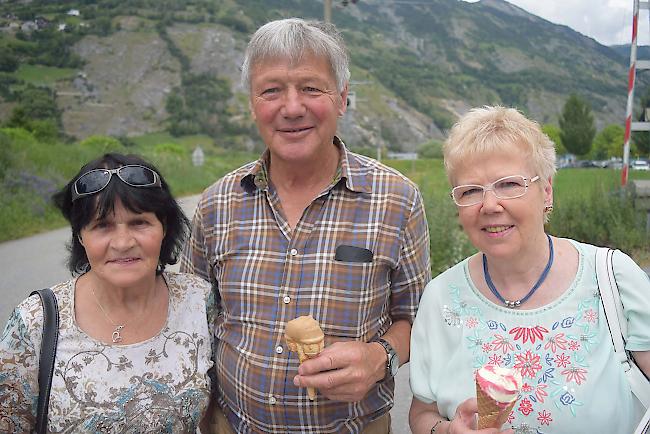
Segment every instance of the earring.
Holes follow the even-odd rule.
[[[544,206],[544,213],[548,213],[547,214],[552,212],[553,210],[553,205],[551,204]]]

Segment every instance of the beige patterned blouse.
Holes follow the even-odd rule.
[[[193,275],[176,273],[163,273],[169,290],[169,304],[167,322],[158,335],[140,343],[125,345],[111,345],[98,341],[84,333],[76,324],[74,314],[74,291],[76,278],[53,287],[59,307],[60,329],[50,401],[48,432],[172,433],[198,432],[197,427],[208,406],[210,382],[208,371],[212,366],[212,337],[209,326],[213,321],[214,303],[209,283]],[[34,427],[38,393],[38,370],[43,318],[39,298],[35,296],[25,300],[14,310],[0,339],[0,432],[30,432]]]

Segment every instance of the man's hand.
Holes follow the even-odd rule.
[[[384,378],[387,360],[386,352],[379,343],[347,342],[337,342],[325,348],[317,357],[304,361],[299,368],[299,373],[294,379],[294,385],[301,387],[313,387],[330,400],[352,402],[360,401],[377,382]]]

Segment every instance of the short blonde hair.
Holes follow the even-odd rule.
[[[481,108],[474,108],[460,118],[457,123],[453,126],[443,147],[444,162],[447,175],[452,185],[456,168],[463,160],[497,151],[507,151],[516,148],[524,152],[536,174],[545,187],[548,183],[548,179],[553,177],[556,171],[556,154],[554,144],[547,135],[542,132],[540,125],[536,122],[528,119],[516,109],[497,106],[485,106]]]

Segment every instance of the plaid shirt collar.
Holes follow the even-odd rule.
[[[363,193],[369,193],[372,191],[371,184],[366,174],[367,169],[363,169],[358,160],[356,155],[348,151],[343,141],[334,135],[333,144],[339,148],[339,152],[340,158],[338,167],[331,184],[328,189],[333,187],[343,179],[345,180],[345,186],[351,191]],[[267,148],[260,158],[255,162],[247,173],[241,179],[240,184],[245,191],[251,194],[258,190],[264,190],[268,188],[268,166],[270,157],[270,153]]]

